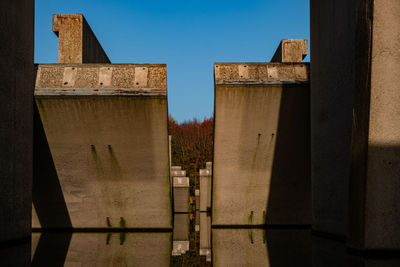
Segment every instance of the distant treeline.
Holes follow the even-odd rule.
[[[172,166],[176,165],[180,166],[190,174],[195,174],[201,168],[205,168],[206,161],[212,161],[213,139],[213,118],[207,118],[201,122],[195,119],[178,124],[170,114],[169,119],[169,134],[172,135]]]

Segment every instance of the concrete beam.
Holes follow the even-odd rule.
[[[1,92],[0,119],[1,123],[0,130],[0,149],[1,153],[0,166],[0,243],[22,239],[29,241],[31,222],[31,209],[33,138],[33,104],[34,66],[33,62],[34,50],[34,0],[5,0],[0,2],[0,86]]]
[[[110,63],[109,59],[86,20],[82,14],[55,14],[53,17],[53,31],[59,38],[59,48],[58,63],[79,63],[77,64],[86,63]]]
[[[277,49],[274,55],[271,60],[271,62],[287,63],[291,63],[295,62],[299,63],[303,61],[303,59],[307,56],[308,52],[308,41],[306,40],[288,39],[283,39]]]
[[[267,63],[215,63],[215,117],[212,207],[212,224],[216,226],[232,225],[297,224],[311,224],[311,212],[310,145],[309,64],[295,63],[289,64]]]
[[[35,133],[43,145],[39,146],[36,156],[38,164],[42,164],[35,174],[34,203],[37,216],[33,221],[34,228],[172,228],[172,210],[169,171],[167,112],[166,66],[162,64],[62,64],[38,65],[35,92],[36,105],[39,113]]]

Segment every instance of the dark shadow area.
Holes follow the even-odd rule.
[[[30,262],[31,254],[31,244],[29,240],[28,241],[28,242],[17,243],[6,247],[0,246],[0,265],[3,266],[29,266]]]
[[[70,242],[72,237],[72,232],[49,233],[43,232],[45,233],[41,233],[40,238],[33,256],[31,265],[32,267],[47,266],[60,267],[64,266],[69,247]]]
[[[302,266],[307,267],[312,266],[312,238],[310,229],[301,229],[294,228],[290,229],[266,229],[266,240],[270,264],[271,267],[280,267],[293,266],[300,267]]]
[[[33,187],[32,198],[38,218],[43,229],[50,228],[60,228],[71,229],[72,225],[64,197],[47,140],[38,110],[35,104],[34,113],[34,146],[33,169]]]
[[[276,137],[276,141],[272,171],[271,176],[269,197],[267,206],[266,225],[311,225],[311,193],[310,152],[310,88],[309,84],[300,85],[296,84],[292,85],[282,85],[282,92],[278,125]]]

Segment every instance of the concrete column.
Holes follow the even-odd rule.
[[[310,0],[311,14],[311,102],[311,165],[313,204],[313,230],[345,237],[347,231],[348,203],[348,186],[349,180],[351,128],[354,89],[355,23],[355,0],[322,1],[318,0]]]
[[[189,237],[189,228],[190,226],[189,215],[188,213],[184,213],[182,214],[174,214],[174,220],[173,237],[173,241],[172,256],[179,256],[186,253],[189,249],[190,244]]]
[[[211,174],[211,170],[205,169],[200,169],[199,173],[200,193],[199,199],[200,201],[200,211],[205,212],[211,209],[211,189],[212,183],[211,179],[212,175]]]
[[[211,262],[211,256],[212,258],[211,251],[211,218],[208,214],[204,212],[200,212],[200,234],[199,255],[202,256],[206,256],[206,260],[207,262]]]
[[[189,198],[190,192],[189,178],[187,177],[173,177],[173,185],[174,207],[174,212],[189,212],[190,208]]]
[[[369,1],[357,1],[357,36],[355,44],[357,48],[355,73],[356,77],[351,164],[350,203],[349,212],[348,245],[353,248],[364,250],[400,250],[400,233],[398,229],[400,224],[400,72],[400,2],[396,0],[371,0]]]
[[[110,63],[109,59],[86,20],[82,14],[58,14],[53,16],[53,31],[59,38],[59,50],[58,63]]]
[[[0,85],[1,93],[0,118],[1,122],[0,131],[0,149],[1,153],[0,176],[0,243],[25,238],[29,240],[31,225],[31,209],[33,137],[33,104],[34,70],[33,60],[34,54],[34,0],[1,0],[0,5]]]
[[[285,224],[290,225],[311,224],[311,214],[310,141],[309,65],[304,63],[215,63],[215,117],[213,177],[212,216],[213,226],[231,225],[235,226],[246,225]]]

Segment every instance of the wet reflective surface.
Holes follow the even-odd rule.
[[[1,266],[270,266],[274,267],[293,266],[319,266],[323,267],[350,266],[392,267],[400,266],[400,260],[397,256],[373,258],[367,258],[348,253],[345,243],[313,235],[309,229],[211,229],[208,216],[199,219],[200,227],[196,229],[196,220],[190,221],[188,214],[179,214],[175,219],[174,232],[72,233],[33,233],[31,243],[0,248]]]

